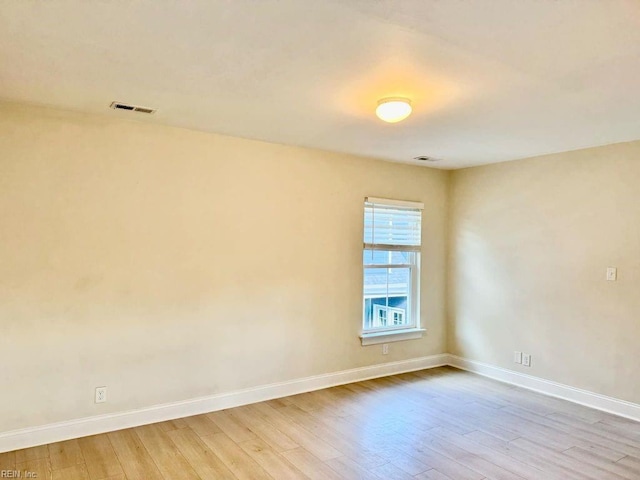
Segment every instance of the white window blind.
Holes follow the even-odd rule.
[[[367,197],[365,201],[364,224],[364,248],[368,250],[388,250],[419,251],[421,243],[421,212],[423,208],[423,203],[401,201]]]

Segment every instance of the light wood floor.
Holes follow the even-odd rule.
[[[13,452],[0,454],[0,469],[37,472],[39,479],[73,480],[242,479],[246,480],[304,478],[323,480],[342,479],[436,479],[440,480],[521,479],[541,480],[568,479],[640,479],[640,424],[621,418],[503,384],[450,368],[440,368],[352,384],[233,409]]]

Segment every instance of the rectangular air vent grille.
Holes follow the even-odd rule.
[[[426,156],[418,156],[413,159],[417,161],[430,162],[436,162],[441,161],[439,160],[441,159],[432,157]]]
[[[149,114],[152,114],[156,112],[156,110],[148,107],[139,106],[126,104],[119,102],[112,102],[110,106],[112,109],[132,111]]]

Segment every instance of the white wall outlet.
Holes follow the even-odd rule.
[[[514,362],[518,364],[522,364],[522,352],[516,351],[514,353]]]
[[[389,352],[389,344],[383,344],[382,347],[382,353],[383,355],[387,355]]]
[[[523,353],[522,356],[522,364],[525,366],[530,367],[531,365],[531,355],[529,354]]]
[[[616,281],[617,279],[617,268],[615,267],[608,267],[606,271],[606,280],[609,281]]]
[[[105,386],[101,387],[97,387],[95,391],[95,403],[103,403],[107,401],[107,388],[108,387]]]

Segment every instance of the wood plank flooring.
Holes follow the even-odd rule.
[[[521,479],[536,480],[636,480],[640,479],[640,424],[629,420],[483,378],[448,367],[444,367],[346,385],[222,411],[1,454],[0,469],[36,473],[38,479],[73,480],[190,480],[229,479],[233,480],[290,479],[338,480],[342,479],[493,480]]]

